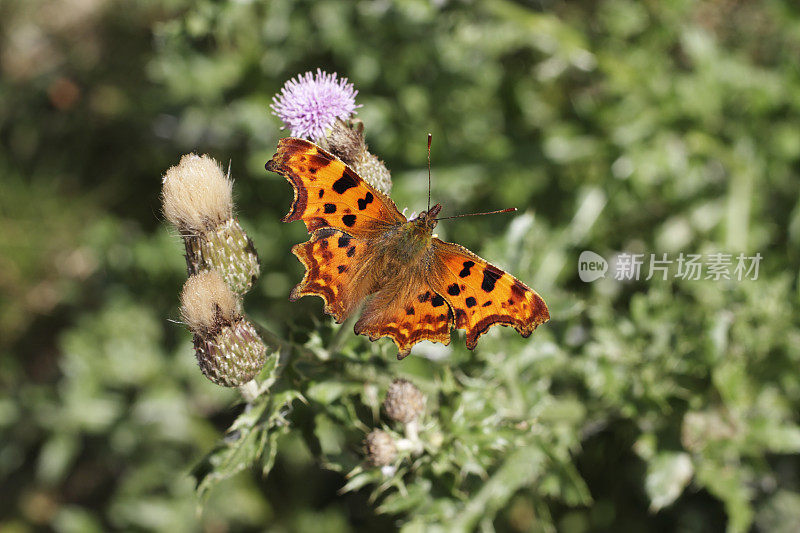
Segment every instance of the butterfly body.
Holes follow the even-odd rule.
[[[374,340],[387,335],[397,344],[400,359],[408,355],[413,345],[424,339],[449,344],[452,327],[467,330],[467,348],[474,348],[480,335],[495,324],[512,326],[525,337],[550,317],[547,307],[539,295],[518,280],[459,245],[443,242],[432,235],[442,206],[437,204],[410,221],[405,218],[389,198],[366,183],[349,167],[333,155],[303,139],[285,138],[280,141],[277,152],[265,167],[285,176],[294,186],[294,202],[284,221],[303,220],[312,236],[309,241],[295,246],[292,250],[306,268],[304,279],[293,289],[290,300],[306,295],[318,295],[325,301],[325,311],[341,322],[356,311],[360,303],[369,298],[353,330]]]
[[[415,264],[431,251],[433,235],[432,234],[437,222],[435,218],[441,208],[438,203],[427,212],[423,212],[417,217],[411,220],[400,223],[396,226],[386,231],[376,238],[377,248],[384,250],[387,255],[392,257],[396,267],[402,267],[404,263]]]

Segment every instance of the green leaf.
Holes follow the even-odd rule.
[[[649,462],[645,485],[646,490],[651,502],[651,511],[657,511],[672,504],[681,494],[691,479],[694,471],[691,459],[687,453],[662,452]]]
[[[377,511],[381,513],[394,514],[410,510],[422,505],[430,496],[431,484],[429,480],[419,480],[421,481],[413,485],[409,486],[405,492],[397,491],[386,497],[378,507]]]
[[[372,483],[376,483],[380,481],[382,476],[379,469],[374,469],[372,468],[368,470],[352,476],[340,490],[339,493],[344,493],[356,491],[365,486]]]
[[[748,530],[752,522],[754,512],[750,501],[752,496],[745,473],[746,469],[737,464],[721,465],[707,461],[698,466],[696,477],[699,484],[704,487],[711,493],[723,501],[729,519],[728,531],[732,533],[742,533]]]
[[[273,395],[263,394],[255,399],[253,403],[247,405],[243,413],[235,420],[222,440],[191,472],[196,481],[196,490],[201,497],[206,497],[209,491],[219,482],[229,478],[248,468],[260,464],[263,476],[268,474],[273,465],[277,451],[276,444],[278,433],[285,427],[284,412],[293,401],[301,397],[298,391],[289,390],[279,392]]]
[[[343,383],[335,381],[322,381],[324,382],[315,383],[308,387],[306,394],[307,398],[326,405],[332,403],[347,391],[347,387]]]
[[[541,475],[546,456],[539,448],[532,445],[516,448],[502,463],[498,470],[485,482],[481,488],[467,503],[452,524],[452,531],[470,531],[484,516],[493,516],[511,497],[516,491],[525,486],[532,484],[537,477]]]
[[[800,495],[796,492],[784,490],[779,490],[762,504],[759,509],[756,518],[756,525],[759,531],[774,533],[795,533],[800,522]]]
[[[201,497],[206,497],[209,491],[220,481],[227,479],[252,466],[258,458],[261,445],[260,438],[260,431],[252,428],[243,428],[230,432],[228,436],[193,469],[192,474],[195,478],[197,483],[196,490]]]
[[[67,433],[61,433],[56,435],[45,443],[40,453],[38,467],[38,477],[43,481],[47,483],[53,483],[61,481],[80,449],[80,440],[75,434]]]

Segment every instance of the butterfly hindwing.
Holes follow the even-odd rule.
[[[339,231],[328,228],[315,231],[310,241],[293,246],[292,251],[307,269],[303,279],[293,290],[290,296],[291,302],[305,295],[316,295],[322,297],[325,302],[325,312],[332,315],[339,323],[350,315],[369,291],[369,287],[363,282],[368,278],[362,270],[365,264],[364,259],[367,252],[366,242]]]
[[[368,184],[354,171],[335,156],[308,141],[297,138],[284,138],[279,141],[277,152],[266,165],[266,169],[284,175],[294,188],[294,199],[289,213],[283,218],[284,222],[303,220],[309,232],[325,227],[340,229],[356,237],[371,236],[393,225],[406,220],[389,198]]]
[[[539,295],[513,276],[492,265],[463,247],[434,238],[433,244],[435,263],[431,278],[431,285],[452,306],[455,317],[455,328],[466,330],[466,344],[469,349],[475,348],[479,336],[495,324],[514,327],[523,337],[528,337],[538,326],[549,319],[549,312],[545,303]]]
[[[453,323],[453,312],[442,296],[433,291],[423,279],[412,279],[404,283],[391,283],[376,293],[368,303],[361,317],[355,325],[355,333],[366,335],[372,340],[382,337],[390,337],[398,347],[398,359],[402,359],[409,354],[413,345],[423,340],[428,340],[442,343],[446,345],[450,343],[450,333]]]

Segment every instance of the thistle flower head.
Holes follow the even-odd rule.
[[[318,68],[315,75],[309,72],[291,79],[282,88],[280,94],[275,95],[270,107],[275,115],[279,117],[290,130],[292,136],[315,140],[325,136],[325,130],[333,125],[334,121],[338,118],[345,120],[356,112],[355,98],[358,92],[346,78],[338,78],[337,73],[329,74]]]

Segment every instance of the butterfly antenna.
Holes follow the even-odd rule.
[[[430,211],[431,191],[431,150],[432,134],[428,133],[427,149],[428,169],[428,201],[427,210]]]
[[[517,211],[517,207],[512,207],[514,208],[509,208],[501,210],[494,211],[488,212],[475,213],[463,214],[445,217],[440,217],[435,220],[440,220],[456,218],[471,216],[475,216],[497,214]]]

